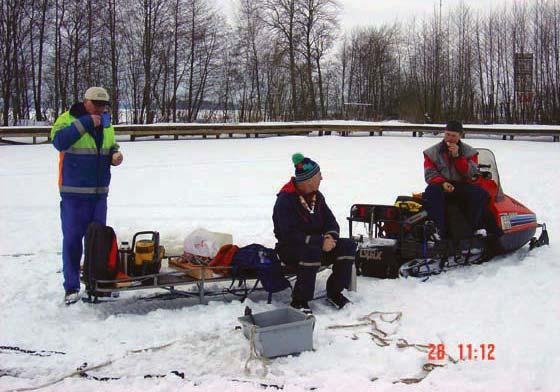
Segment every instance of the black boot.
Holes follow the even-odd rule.
[[[307,315],[311,315],[313,313],[307,301],[298,300],[296,299],[292,299],[290,306],[295,309],[300,311]]]
[[[338,309],[341,309],[347,304],[351,301],[341,293],[337,293],[339,294],[329,295],[327,297],[327,301]]]

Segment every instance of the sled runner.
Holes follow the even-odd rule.
[[[478,149],[479,172],[474,182],[490,193],[489,207],[482,217],[487,227],[488,234],[475,235],[463,213],[464,207],[456,203],[446,203],[445,209],[447,226],[446,240],[442,240],[433,222],[428,219],[428,215],[423,206],[422,195],[406,196],[399,196],[394,205],[356,204],[352,206],[348,218],[350,236],[358,241],[356,259],[357,271],[363,275],[381,278],[414,277],[427,277],[458,266],[485,262],[497,255],[513,252],[528,243],[531,249],[549,244],[549,240],[546,225],[537,223],[536,214],[513,198],[503,193],[493,152],[487,149]],[[368,235],[352,236],[354,223],[364,223]],[[535,237],[537,228],[541,230],[540,237]],[[493,235],[497,231],[504,234]],[[488,230],[489,226],[495,230]]]
[[[236,288],[234,284],[227,288],[209,289],[208,285],[214,283],[231,282],[233,278],[224,276],[216,276],[208,277],[213,267],[201,266],[198,268],[193,268],[192,271],[186,269],[174,271],[169,270],[165,272],[113,280],[96,280],[94,287],[95,293],[102,293],[102,295],[95,295],[90,297],[90,302],[97,302],[99,296],[110,296],[111,293],[125,291],[153,289],[163,289],[168,291],[171,297],[198,297],[200,303],[205,304],[207,297],[226,294],[228,293],[241,296],[244,299],[250,295],[257,287],[250,288],[246,281]],[[194,289],[188,290],[182,290],[178,288],[190,286]],[[195,277],[196,274],[199,274],[199,278]]]

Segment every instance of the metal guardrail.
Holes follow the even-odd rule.
[[[362,123],[353,121],[343,122],[327,122],[252,123],[222,124],[180,123],[156,124],[114,125],[116,135],[128,135],[132,141],[139,137],[148,137],[173,136],[175,140],[182,136],[201,136],[205,138],[212,135],[218,138],[223,135],[231,136],[236,135],[243,135],[247,137],[263,135],[307,135],[316,132],[319,136],[336,132],[344,136],[359,132],[369,132],[370,136],[381,135],[385,132],[393,132],[412,133],[412,136],[421,136],[425,133],[441,133],[446,125],[439,124],[371,123],[366,122]],[[528,136],[537,137],[548,136],[552,137],[554,142],[558,142],[560,137],[560,126],[500,125],[464,125],[466,134],[499,135],[505,140],[509,135],[510,140],[517,136]],[[48,142],[51,126],[15,126],[13,127],[0,127],[0,143],[9,143],[20,144],[20,141],[6,140],[6,138],[33,138],[33,144],[37,143],[37,138],[46,138]]]

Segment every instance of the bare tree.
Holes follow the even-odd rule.
[[[347,113],[354,118],[365,119],[377,119],[385,115],[392,114],[392,109],[396,103],[396,93],[390,92],[389,86],[396,82],[398,75],[398,69],[396,63],[396,52],[399,36],[397,26],[384,25],[378,29],[372,27],[355,29],[352,33],[349,43],[349,48],[341,47],[345,52],[349,52],[349,58],[345,59],[348,55],[341,55],[345,62],[350,63],[343,68],[348,68],[347,79],[344,84],[348,86],[345,99],[346,99]]]
[[[259,0],[239,0],[237,9],[235,25],[236,39],[233,56],[236,60],[237,89],[240,90],[238,102],[240,107],[240,121],[263,120],[263,102],[264,89],[268,86],[263,79],[266,58],[271,49],[261,10]]]
[[[297,86],[298,80],[296,60],[298,47],[300,44],[300,38],[297,26],[298,20],[300,16],[299,2],[296,0],[266,0],[262,3],[266,11],[265,20],[270,29],[278,38],[283,50],[287,52],[288,56],[288,63],[290,79],[291,95],[290,99],[291,105],[291,119],[300,119],[300,112],[298,104],[298,99]]]
[[[112,122],[117,125],[120,121],[120,92],[119,69],[120,63],[118,54],[118,44],[120,36],[117,28],[117,24],[122,22],[122,17],[119,17],[117,9],[117,0],[108,0],[107,10],[108,20],[107,24],[109,40],[108,47],[109,45],[110,67],[111,73],[109,94],[111,98]]]
[[[8,126],[11,111],[14,115],[13,122],[17,123],[18,99],[13,100],[16,86],[14,80],[17,75],[18,67],[18,47],[19,31],[22,21],[21,16],[22,10],[21,3],[15,0],[7,0],[1,2],[0,9],[0,53],[2,65],[1,70],[2,109],[3,125]]]
[[[31,60],[31,81],[33,92],[33,99],[36,121],[42,121],[45,119],[43,115],[42,102],[43,74],[44,51],[46,35],[46,20],[48,5],[48,0],[33,0],[30,7],[29,27],[30,31],[30,41],[29,41]],[[38,25],[38,34],[34,33]]]
[[[326,51],[331,47],[338,27],[338,23],[337,16],[340,10],[337,2],[333,0],[300,0],[299,8],[301,11],[301,18],[297,19],[301,33],[303,44],[300,50],[305,60],[305,90],[304,101],[307,113],[307,118],[319,118],[316,99],[316,89],[314,79],[314,74],[317,73],[317,85],[320,101],[321,116],[325,114],[324,99],[322,88],[321,60]]]

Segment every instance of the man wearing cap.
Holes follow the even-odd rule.
[[[80,281],[80,262],[83,251],[82,242],[88,226],[92,222],[106,223],[107,207],[107,197],[111,175],[110,166],[119,166],[124,158],[115,139],[114,129],[106,109],[109,104],[109,96],[106,90],[100,87],[91,87],[85,93],[83,102],[74,104],[69,111],[62,113],[55,122],[51,130],[51,137],[54,146],[59,152],[59,178],[58,183],[61,196],[60,210],[63,238],[63,248],[62,252],[65,299],[66,304],[74,303],[79,299]]]
[[[424,156],[424,169],[425,179],[428,184],[423,197],[428,216],[433,220],[438,230],[436,240],[446,236],[444,201],[451,199],[459,200],[466,209],[466,217],[477,234],[484,234],[482,217],[489,201],[489,194],[483,189],[472,182],[478,171],[478,151],[460,140],[463,135],[463,125],[458,121],[452,120],[446,125],[443,140],[423,152]]]
[[[343,289],[349,287],[355,255],[356,245],[352,240],[339,238],[339,226],[333,214],[327,205],[324,196],[318,191],[322,177],[319,164],[297,152],[292,158],[295,168],[295,175],[278,193],[273,212],[274,233],[278,241],[276,251],[283,262],[297,271],[297,279],[293,290],[291,306],[307,313],[311,312],[308,302],[313,299],[317,272],[320,266],[333,264],[332,273],[327,281],[327,300],[339,309],[345,306],[349,301],[342,293]]]

